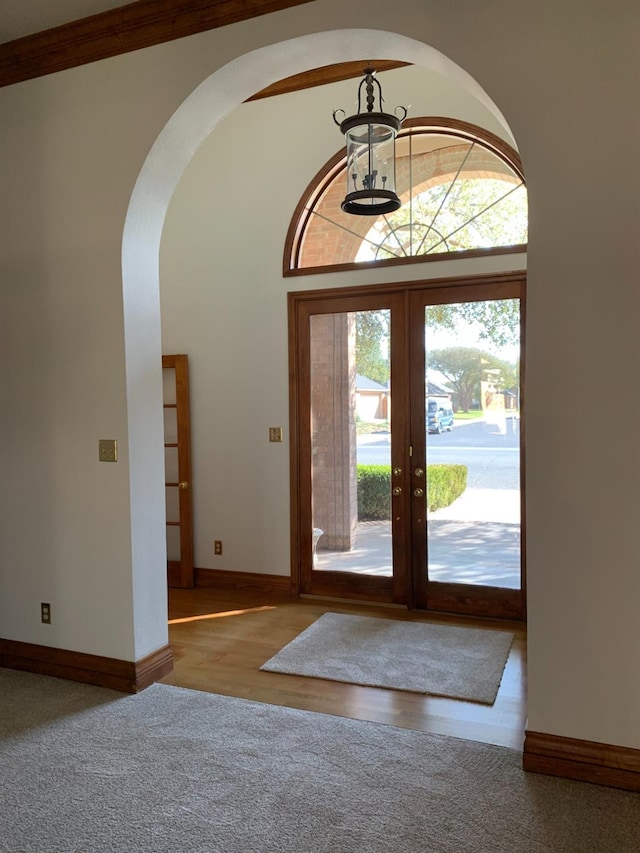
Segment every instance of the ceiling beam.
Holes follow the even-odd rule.
[[[386,60],[370,60],[363,61],[347,62],[325,66],[283,79],[260,91],[247,100],[251,101],[331,83],[363,76],[364,67],[369,64],[378,72],[406,66],[411,63]]]
[[[132,3],[38,33],[0,44],[0,88],[23,81],[220,27],[307,3],[312,0],[138,0]]]

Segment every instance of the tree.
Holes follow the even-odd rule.
[[[475,326],[480,339],[486,340],[496,347],[518,343],[520,338],[520,306],[517,298],[433,305],[426,308],[425,317],[426,326],[433,329],[458,330],[461,323]],[[358,373],[387,386],[390,375],[389,344],[390,328],[390,314],[388,309],[356,312],[356,369]],[[516,390],[519,383],[517,367],[490,353],[472,347],[468,349],[487,360],[485,366],[501,369],[504,388]],[[478,374],[476,387],[471,398],[478,397],[480,377]]]
[[[523,245],[527,242],[528,220],[526,187],[513,175],[480,176],[472,166],[466,176],[463,168],[451,181],[445,180],[411,197],[410,204],[405,203],[396,211],[377,220],[366,237],[366,248],[361,249],[373,259],[396,258],[505,246]],[[467,158],[465,154],[462,167]]]
[[[388,347],[390,328],[389,323],[390,317],[387,309],[372,311],[361,311],[356,313],[356,371],[360,374],[381,384],[386,386],[390,377],[389,345]]]
[[[516,367],[492,354],[474,347],[452,347],[430,351],[427,356],[428,360],[427,366],[440,371],[457,397],[458,404],[463,411],[468,412],[474,399],[480,399],[480,383],[484,372],[488,369],[500,371],[500,385],[502,390],[516,388],[518,383]]]
[[[527,196],[525,186],[506,173],[501,177],[474,177],[472,168],[468,176],[463,169],[452,181],[446,180],[412,197],[411,204],[403,204],[400,209],[379,219],[367,236],[372,259],[415,256],[441,252],[525,244],[527,240]],[[518,300],[490,300],[450,305],[434,306],[428,310],[429,323],[453,331],[460,320],[478,327],[480,337],[498,347],[520,342],[520,316]]]
[[[427,325],[454,331],[460,320],[470,325],[476,325],[479,329],[479,337],[499,347],[520,342],[520,307],[518,299],[501,299],[428,306],[426,313]]]

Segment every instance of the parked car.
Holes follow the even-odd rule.
[[[428,398],[427,405],[427,427],[429,433],[433,433],[440,434],[444,431],[452,431],[454,420],[453,410],[450,401],[442,399]]]

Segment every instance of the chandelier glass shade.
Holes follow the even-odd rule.
[[[358,88],[358,113],[338,121],[337,115],[344,110],[335,110],[333,114],[334,121],[339,127],[344,136],[347,150],[347,187],[345,199],[340,206],[344,212],[359,215],[374,216],[395,211],[402,205],[396,193],[395,140],[407,112],[406,108],[397,106],[395,116],[381,111],[383,99],[381,85],[375,77],[375,70],[369,66],[364,71],[364,76]],[[366,112],[360,112],[363,88],[366,96]],[[375,109],[376,89],[378,98],[378,110]]]

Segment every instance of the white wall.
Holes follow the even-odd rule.
[[[153,240],[147,264],[127,265],[127,301],[123,301],[119,259],[124,220],[133,185],[147,152],[178,106],[207,75],[235,59],[224,80],[244,91],[259,88],[283,65],[325,64],[339,48],[345,57],[358,45],[337,35],[313,56],[280,47],[261,64],[244,62],[250,51],[306,33],[366,25],[431,44],[472,75],[493,99],[515,133],[529,182],[530,224],[527,355],[527,513],[529,589],[529,729],[640,748],[640,682],[638,672],[640,575],[637,565],[640,499],[637,440],[640,400],[634,392],[640,351],[639,318],[640,118],[637,110],[639,9],[636,0],[493,0],[480,4],[472,0],[398,0],[394,3],[321,0],[295,9],[15,86],[0,92],[1,350],[3,361],[2,456],[4,484],[0,523],[0,637],[136,660],[166,642],[165,609],[154,460],[161,458],[157,426],[160,413],[145,413],[145,401],[158,397],[159,379],[149,371],[159,339],[154,318],[134,296],[152,282]],[[254,473],[261,501],[282,495],[284,447],[260,446],[242,464],[260,463]],[[605,426],[586,407],[595,388],[624,403],[618,424]],[[278,570],[285,552],[273,539],[279,508],[264,509],[258,524]],[[172,155],[197,150],[206,117],[172,135]],[[277,287],[269,285],[260,295],[265,320],[284,331]],[[97,463],[97,439],[118,437],[122,461],[113,467]],[[283,421],[283,396],[279,384],[261,427]],[[273,245],[282,245],[285,196],[272,217]],[[39,624],[39,601],[52,600],[54,623],[49,629]],[[235,105],[228,84],[212,95],[223,112]],[[131,363],[124,375],[125,310]],[[165,206],[169,185],[158,188],[158,210]],[[149,427],[151,448],[142,448],[145,425]],[[149,347],[133,339],[144,328]],[[148,496],[153,506],[146,515],[139,507]],[[249,259],[246,272],[260,271]]]

